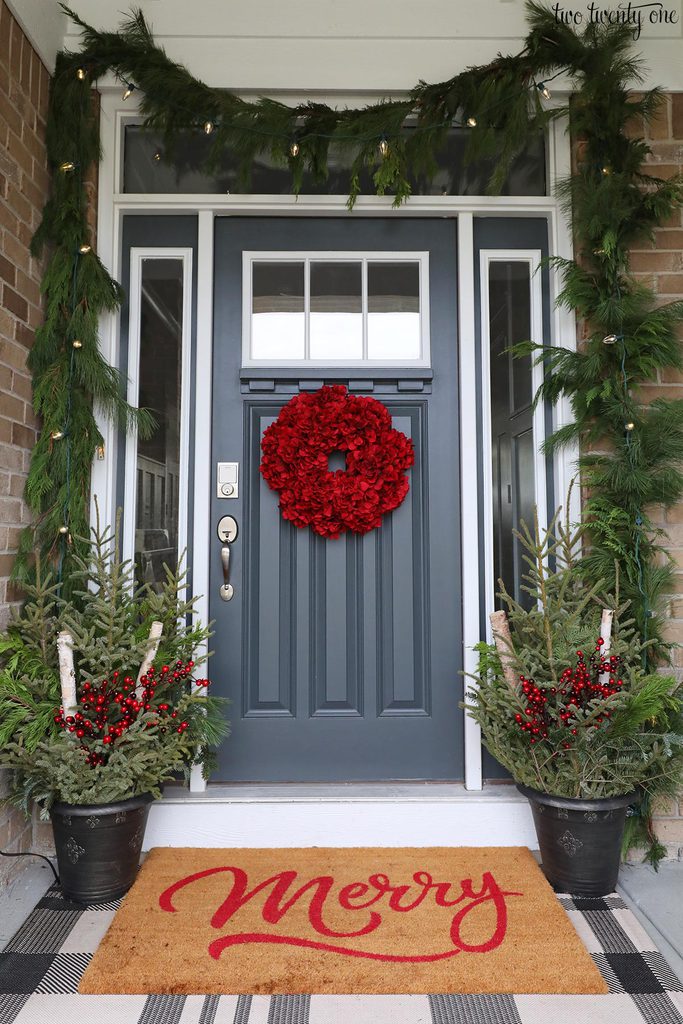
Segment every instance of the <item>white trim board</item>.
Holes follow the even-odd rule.
[[[461,291],[458,325],[461,339],[475,339],[473,224],[474,216],[543,216],[548,222],[550,252],[568,258],[572,256],[571,231],[555,197],[415,196],[402,207],[394,210],[392,197],[359,197],[354,211],[348,214],[345,196],[139,195],[121,194],[122,162],[122,125],[140,117],[122,105],[119,88],[102,93],[101,124],[103,153],[98,200],[98,246],[100,258],[113,276],[120,279],[120,242],[123,214],[143,215],[187,213],[198,215],[198,256],[195,470],[191,493],[209,493],[213,467],[206,439],[211,412],[211,394],[213,229],[215,216],[322,216],[441,217],[458,218],[458,245]],[[468,599],[463,602],[464,669],[471,672],[475,666],[473,646],[479,639],[479,574],[472,571],[477,558],[479,519],[478,513],[476,452],[470,442],[461,402],[461,479],[468,484],[462,488],[463,571],[469,570]],[[106,460],[94,462],[93,494],[99,494],[102,517],[112,519],[115,507],[116,431],[101,415],[97,419],[105,439]],[[207,505],[206,516],[195,512],[192,590],[201,596],[197,608],[204,622],[208,619],[209,557],[205,538],[213,534]],[[548,143],[548,175],[550,188],[569,171],[571,153],[565,123],[552,123]],[[473,800],[478,800],[482,782],[479,726],[465,717],[465,782]],[[556,308],[552,317],[552,343],[575,347],[575,325],[570,312]],[[564,450],[555,456],[555,505],[564,498],[576,454]],[[118,362],[119,334],[115,316],[104,317],[101,327],[103,354],[113,365]],[[476,387],[473,345],[460,344],[460,384],[463,395]],[[556,410],[555,427],[569,420],[571,411],[567,402]],[[509,829],[503,814],[492,841],[500,842]],[[558,274],[551,270],[551,304],[559,291]],[[194,772],[192,790],[207,791],[199,772]],[[509,786],[499,800],[503,806],[515,801]],[[154,820],[169,805],[166,800],[153,808]],[[315,820],[319,805],[308,802],[308,812]],[[220,810],[215,823],[217,831],[225,814]],[[574,504],[578,510],[578,490],[574,491]],[[394,825],[401,828],[399,813]],[[253,815],[251,803],[246,816]]]
[[[210,786],[204,794],[188,794],[186,790],[167,787],[162,800],[152,804],[143,846],[146,851],[156,846],[240,847],[375,846],[537,846],[531,811],[527,800],[511,785],[491,785],[476,793],[468,792],[461,784],[414,783],[410,784],[310,786]]]

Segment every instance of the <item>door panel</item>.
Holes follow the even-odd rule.
[[[216,223],[215,259],[213,460],[240,462],[239,498],[211,500],[213,523],[226,513],[236,517],[241,531],[232,548],[231,580],[236,592],[230,603],[220,601],[220,541],[211,536],[211,617],[215,620],[211,674],[216,693],[231,697],[232,737],[221,747],[218,779],[250,781],[330,781],[461,778],[463,774],[461,684],[461,601],[459,535],[455,224],[451,221],[346,218],[340,219],[281,219],[219,218]],[[431,372],[363,365],[336,369],[271,367],[241,371],[242,252],[430,252]],[[315,390],[322,381],[340,381],[387,404],[396,428],[413,438],[416,456],[406,500],[370,534],[329,540],[293,526],[280,517],[277,497],[259,476],[261,436],[282,407],[301,388]]]

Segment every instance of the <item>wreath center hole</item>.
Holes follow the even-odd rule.
[[[328,470],[331,472],[340,471],[346,471],[347,467],[346,457],[347,455],[346,451],[342,450],[333,450],[328,457]]]

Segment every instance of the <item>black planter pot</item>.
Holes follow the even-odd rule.
[[[611,798],[582,800],[549,795],[518,784],[517,789],[530,800],[540,850],[543,870],[549,882],[556,891],[582,896],[602,896],[614,891],[618,877],[622,841],[627,807],[638,800],[636,792]]]
[[[140,854],[150,806],[153,800],[152,794],[143,794],[137,797],[106,805],[75,805],[63,803],[52,804],[51,815],[61,885],[66,898],[85,905],[110,901],[121,897],[131,887],[138,871]]]

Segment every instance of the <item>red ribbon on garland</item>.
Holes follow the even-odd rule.
[[[363,534],[381,525],[382,516],[400,506],[410,488],[406,470],[414,464],[413,441],[392,426],[390,413],[382,403],[371,397],[350,395],[342,384],[295,396],[284,406],[275,422],[264,431],[260,472],[271,488],[279,493],[281,516],[301,528],[308,527],[321,536],[335,539],[347,531]],[[336,451],[346,452],[346,470],[329,470],[329,455]]]

